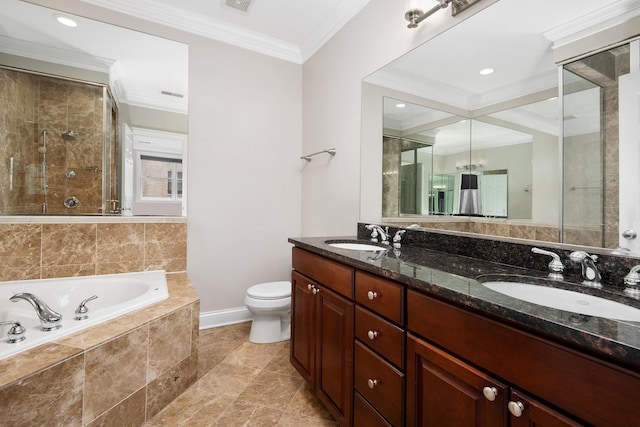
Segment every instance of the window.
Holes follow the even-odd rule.
[[[141,200],[181,200],[182,194],[182,159],[141,154],[140,159],[140,178]]]

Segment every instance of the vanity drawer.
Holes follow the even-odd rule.
[[[394,426],[403,426],[403,414],[404,374],[385,361],[357,340],[355,346],[355,372],[354,385],[356,390],[382,415]]]
[[[294,247],[292,250],[292,267],[297,271],[311,278],[330,289],[350,299],[353,299],[353,286],[354,270],[341,264],[298,248]]]
[[[390,425],[360,394],[356,392],[354,396],[354,426],[379,427],[390,427]]]
[[[399,324],[404,324],[404,287],[384,279],[358,270],[356,273],[355,298],[356,302],[385,317]]]
[[[401,369],[404,367],[404,331],[398,327],[369,311],[356,305],[355,320],[355,337],[380,354]]]

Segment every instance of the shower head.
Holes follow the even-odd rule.
[[[68,130],[68,131],[61,134],[62,138],[67,141],[74,140],[75,138],[75,132],[72,130]]]

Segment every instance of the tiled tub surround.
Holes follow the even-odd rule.
[[[540,306],[511,298],[485,288],[475,279],[482,275],[497,274],[522,275],[542,279],[546,279],[549,257],[532,254],[528,244],[408,229],[403,237],[403,245],[398,251],[391,248],[384,254],[334,248],[324,243],[328,239],[355,239],[355,236],[341,237],[291,238],[290,242],[301,248],[352,266],[405,284],[409,287],[466,307],[520,328],[552,339],[586,353],[638,372],[640,368],[640,322],[627,322],[595,317],[586,317],[584,323],[575,323],[575,316],[568,312]],[[567,268],[565,272],[566,282],[554,284],[560,287],[565,286],[581,292],[593,293],[640,308],[640,301],[625,297],[620,288],[597,291],[578,285],[580,276],[579,267],[567,260],[568,249],[559,250],[546,246],[551,250],[559,252]],[[603,284],[616,283],[638,260],[612,256],[602,256],[597,262],[603,273]],[[368,241],[370,232],[364,228],[364,224],[358,224],[358,235],[363,242]]]
[[[186,271],[186,233],[187,227],[185,218],[106,217],[86,217],[69,220],[62,217],[11,217],[7,219],[0,217],[0,281],[95,275],[155,270],[173,272]]]
[[[197,378],[197,345],[199,325],[199,298],[185,273],[166,274],[170,297],[163,301],[69,336],[24,352],[17,356],[0,361],[0,410],[2,414],[0,424],[10,426],[31,426],[35,425],[64,426],[142,425],[193,384]]]

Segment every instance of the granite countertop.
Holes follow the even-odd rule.
[[[619,290],[603,290],[593,289],[567,279],[563,281],[550,281],[543,272],[412,246],[404,246],[399,249],[390,248],[385,252],[363,251],[336,248],[324,243],[329,240],[356,241],[356,237],[351,236],[329,237],[289,238],[289,242],[298,247],[354,267],[406,284],[409,288],[476,311],[527,331],[535,333],[560,343],[637,371],[640,371],[640,322],[623,321],[583,315],[539,305],[507,296],[482,286],[481,282],[495,279],[508,281],[509,276],[526,276],[527,280],[545,286],[557,287],[597,296],[640,308],[640,301],[627,297]],[[361,243],[371,243],[361,239]]]

